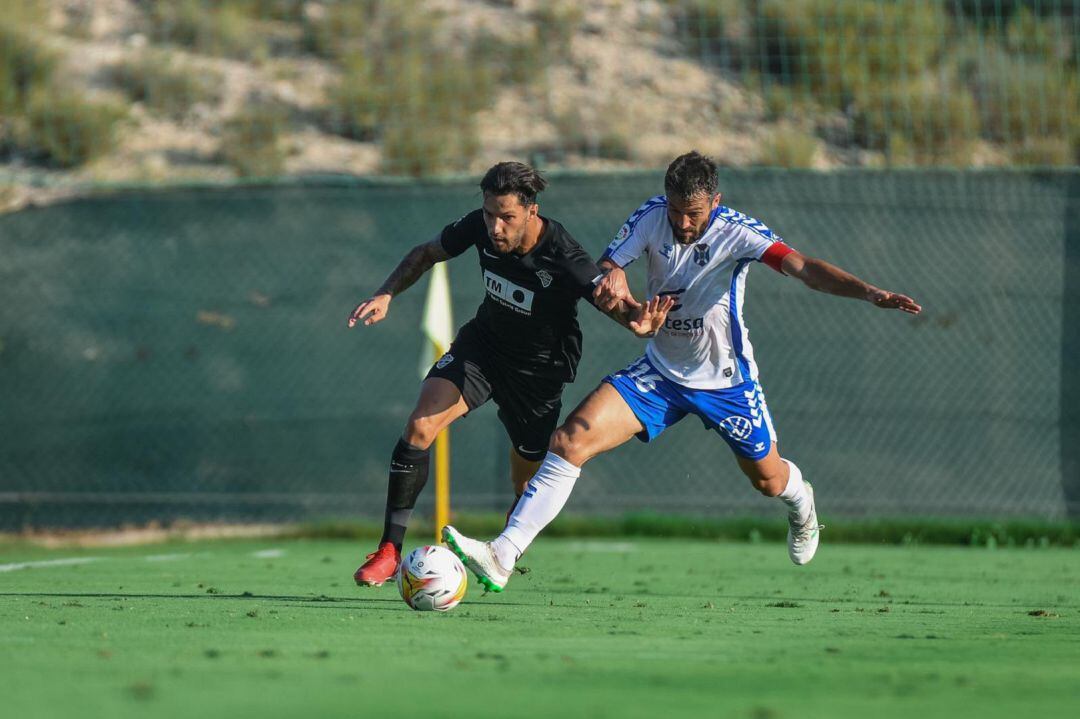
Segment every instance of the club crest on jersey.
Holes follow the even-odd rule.
[[[540,270],[536,272],[536,274],[540,281],[543,288],[547,288],[552,284],[553,278],[551,274],[545,270]]]
[[[454,357],[450,353],[446,353],[439,359],[435,365],[437,369],[442,369],[454,361]]]
[[[694,262],[700,266],[704,267],[708,264],[710,257],[710,249],[708,245],[704,244],[699,244],[694,246]]]

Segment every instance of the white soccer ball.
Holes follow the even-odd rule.
[[[468,581],[464,565],[452,551],[443,546],[424,546],[414,550],[404,558],[397,576],[397,583],[401,596],[410,607],[419,611],[447,611],[458,605],[465,595]]]

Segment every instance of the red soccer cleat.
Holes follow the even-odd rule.
[[[354,580],[358,586],[380,586],[384,583],[394,578],[401,563],[401,555],[391,542],[382,542],[376,551],[368,555],[367,560],[354,574]]]

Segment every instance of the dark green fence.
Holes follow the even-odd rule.
[[[346,314],[380,282],[406,250],[480,203],[475,181],[414,184],[342,181],[303,185],[114,194],[0,217],[0,526],[97,525],[172,518],[273,520],[380,514],[389,454],[417,394],[422,283],[394,301],[387,321],[373,328],[346,331]],[[726,203],[757,217],[806,253],[829,259],[881,286],[910,293],[926,307],[918,319],[811,292],[795,281],[758,266],[749,281],[746,313],[782,448],[816,484],[822,515],[955,515],[1061,517],[1080,511],[1080,174],[1073,172],[842,172],[726,171],[721,179]],[[569,507],[578,512],[664,511],[736,515],[776,511],[741,478],[722,440],[689,419],[649,446],[634,442],[589,464]],[[660,173],[555,177],[541,211],[560,220],[597,256],[630,212],[661,189]],[[452,435],[454,509],[501,509],[508,503],[507,442],[490,406],[457,425]],[[567,410],[605,375],[640,355],[643,344],[584,304],[585,355],[577,382],[566,390]],[[457,322],[470,318],[483,293],[475,258],[468,253],[449,264]]]

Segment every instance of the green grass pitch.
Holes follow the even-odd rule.
[[[350,576],[370,543],[305,540],[216,541],[114,549],[45,550],[21,544],[0,545],[0,689],[5,717],[230,717],[485,716],[634,717],[685,716],[778,719],[785,717],[1080,717],[1080,551],[1073,549],[994,549],[829,545],[827,531],[818,557],[807,568],[790,565],[783,545],[671,540],[540,540],[522,561],[532,571],[514,576],[504,594],[483,596],[472,583],[465,602],[449,614],[414,613],[399,600],[395,586],[357,589]]]

